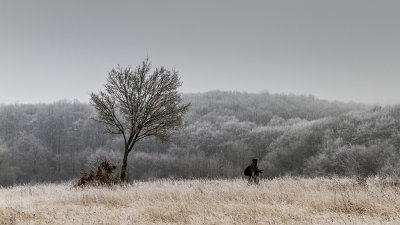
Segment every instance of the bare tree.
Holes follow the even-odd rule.
[[[121,181],[125,181],[128,156],[137,141],[147,137],[153,136],[163,141],[169,141],[172,134],[182,126],[184,114],[188,111],[189,104],[184,104],[180,95],[177,90],[181,85],[180,79],[176,70],[169,71],[163,67],[157,68],[151,73],[151,64],[147,58],[134,70],[129,67],[123,67],[119,66],[111,70],[109,73],[105,89],[98,94],[91,93],[91,103],[95,108],[98,114],[97,121],[105,125],[106,132],[113,134],[119,134],[123,136],[125,147],[120,177]]]

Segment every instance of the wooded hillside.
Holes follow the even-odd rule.
[[[205,93],[183,95],[185,102],[191,102],[191,106],[185,118],[185,128],[174,136],[172,143],[168,144],[149,139],[138,143],[131,155],[128,173],[130,179],[142,179],[171,177],[184,178],[229,178],[242,176],[244,167],[254,158],[259,158],[259,167],[264,169],[263,177],[274,177],[288,174],[292,175],[315,176],[328,175],[351,176],[386,175],[400,172],[400,106],[381,107],[352,103],[332,102],[318,99],[312,96],[302,96],[262,93],[256,94],[214,91]],[[81,169],[86,169],[89,164],[102,157],[106,157],[118,164],[121,157],[123,146],[120,137],[103,134],[101,125],[91,119],[95,114],[93,107],[85,103],[64,100],[49,104],[17,104],[0,106],[0,185],[18,183],[67,180],[79,177]]]

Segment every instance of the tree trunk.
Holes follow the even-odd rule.
[[[121,169],[121,173],[120,178],[122,182],[125,182],[126,172],[127,164],[127,160],[129,152],[127,148],[125,148],[124,156],[122,165]]]

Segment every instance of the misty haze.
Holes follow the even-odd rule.
[[[301,1],[128,1],[14,1],[4,0],[0,5],[0,224],[400,224],[400,193],[400,41],[400,4],[396,1],[364,1],[358,0],[321,2],[312,0]]]

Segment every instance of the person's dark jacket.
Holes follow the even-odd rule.
[[[262,170],[261,170],[257,167],[257,163],[253,163],[247,167],[244,172],[245,177],[246,176],[250,176],[254,173],[255,176],[258,176],[261,172],[262,174]]]

